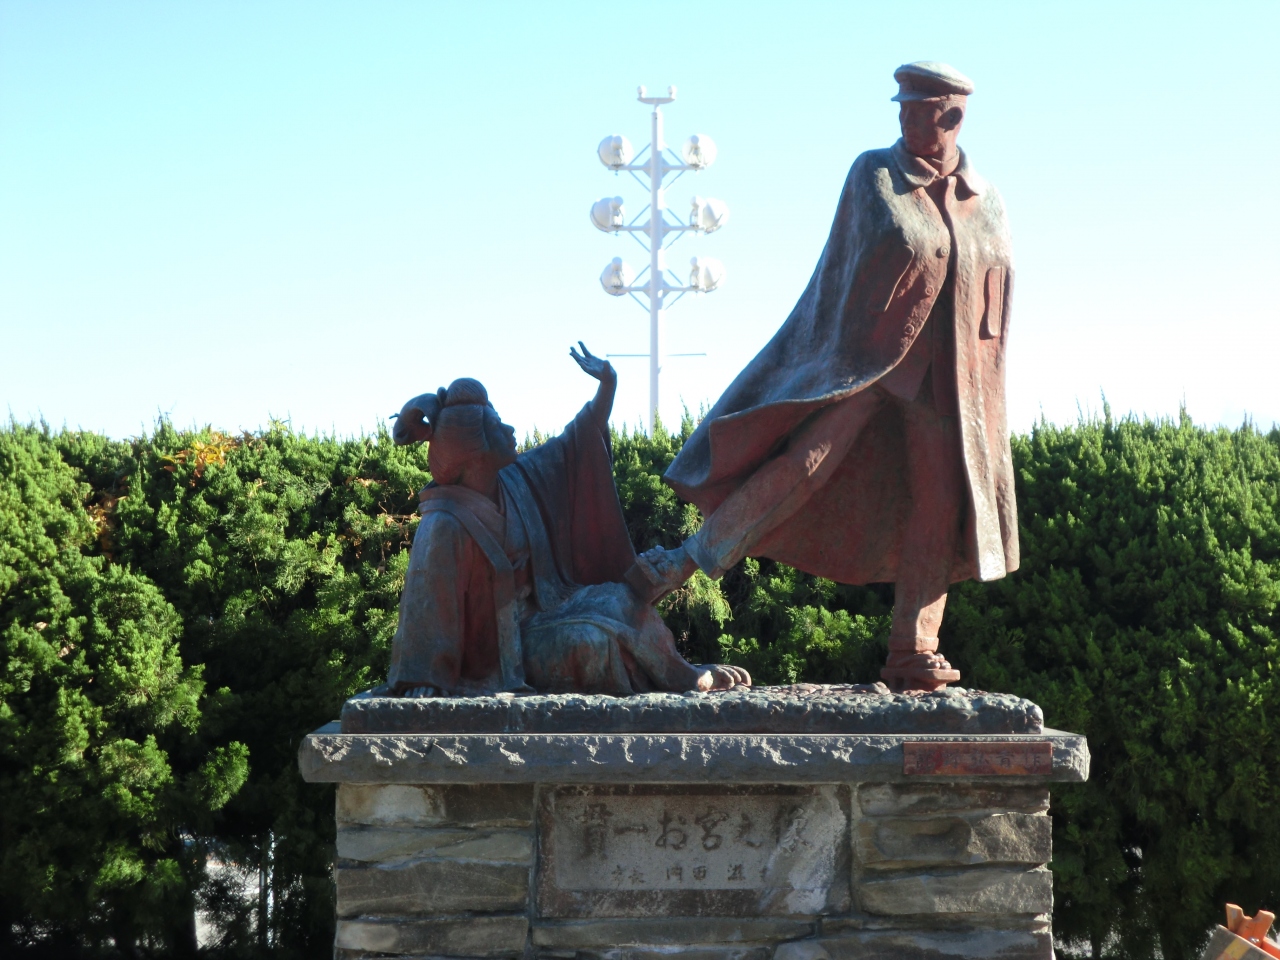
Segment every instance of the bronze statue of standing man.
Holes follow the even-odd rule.
[[[938,631],[951,582],[998,579],[1018,567],[1018,536],[1004,387],[1012,269],[1009,231],[1000,194],[977,173],[957,142],[974,84],[944,63],[916,62],[898,68],[901,139],[891,147],[862,153],[848,175],[825,250],[805,292],[780,330],[723,394],[667,471],[665,479],[707,517],[701,529],[678,549],[648,551],[627,574],[627,581],[647,600],[663,595],[699,568],[716,578],[747,555],[773,558],[813,574],[848,583],[894,582],[895,595],[888,664],[881,674],[893,689],[936,689],[960,678],[938,651]]]

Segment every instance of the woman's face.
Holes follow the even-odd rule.
[[[517,458],[517,448],[514,428],[502,422],[496,411],[489,407],[485,414],[485,422],[486,434],[489,445],[489,453],[500,468],[515,462]]]

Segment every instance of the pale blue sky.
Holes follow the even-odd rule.
[[[847,167],[858,153],[896,139],[893,68],[909,59],[947,60],[977,82],[961,141],[978,169],[1003,192],[1013,225],[1017,268],[1009,374],[1010,427],[1024,429],[1041,414],[1064,423],[1108,397],[1115,410],[1172,415],[1184,399],[1198,422],[1280,421],[1275,250],[1280,208],[1274,55],[1280,3],[773,3],[91,2],[0,0],[0,411],[129,436],[167,411],[177,423],[253,429],[274,415],[305,429],[365,431],[411,396],[465,374],[485,381],[500,412],[520,430],[559,427],[592,392],[566,353],[579,337],[598,353],[645,351],[648,317],[636,304],[605,297],[596,278],[611,256],[644,262],[633,242],[597,233],[586,216],[592,200],[620,192],[638,213],[641,188],[604,170],[593,150],[606,133],[647,142],[648,117],[634,86],[680,87],[666,115],[669,143],[705,132],[720,145],[717,164],[671,189],[671,209],[683,213],[693,192],[725,199],[733,217],[721,233],[681,241],[673,265],[696,253],[720,257],[729,269],[725,287],[670,311],[668,349],[709,355],[666,362],[663,412],[711,402],[783,321],[816,264]],[[646,361],[621,359],[616,419],[635,423],[647,403]]]

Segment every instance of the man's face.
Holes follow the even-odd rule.
[[[514,463],[517,458],[517,445],[515,439],[515,429],[509,425],[503,423],[497,413],[490,408],[486,412],[486,434],[489,442],[490,454],[500,467]]]
[[[954,155],[958,136],[963,121],[967,98],[959,96],[940,100],[904,102],[900,104],[900,126],[906,148],[914,156],[946,159]]]

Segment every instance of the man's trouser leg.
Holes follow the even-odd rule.
[[[818,411],[793,436],[780,454],[764,463],[707,518],[697,533],[683,544],[690,556],[706,574],[716,579],[746,556],[759,541],[798,511],[833,474],[867,423],[888,401],[885,394],[874,388],[851,396]]]
[[[950,583],[950,575],[962,531],[966,490],[957,420],[939,415],[928,395],[902,404],[911,502],[899,557],[888,664],[881,677],[894,689],[934,689],[959,680],[959,673],[937,655],[938,635]]]

